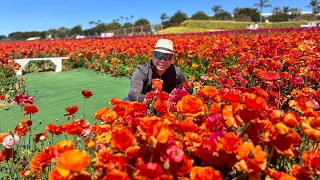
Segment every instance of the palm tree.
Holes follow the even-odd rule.
[[[219,5],[215,5],[212,7],[212,11],[216,14],[215,15],[219,13],[223,12],[225,11],[221,8],[223,7]]]
[[[320,8],[320,1],[316,0],[311,0],[310,3],[305,7],[309,8],[312,8],[313,19],[315,19],[315,16],[318,12],[319,14]]]
[[[260,11],[260,22],[262,22],[262,9],[268,7],[272,7],[272,5],[270,4],[265,4],[269,1],[267,0],[260,0],[260,2],[258,3],[256,3],[253,5],[259,7]]]
[[[162,22],[161,24],[163,24],[164,21],[168,19],[169,19],[169,18],[166,13],[162,13],[160,17],[160,18]]]
[[[133,24],[133,20],[134,16],[132,15],[130,16],[131,20],[132,25]]]
[[[296,20],[296,17],[300,15],[301,13],[301,9],[297,8],[291,8],[290,10],[292,19]]]
[[[122,16],[120,16],[121,22],[122,25],[123,23],[123,21],[124,17]]]
[[[281,11],[280,7],[274,7],[273,12],[273,14],[277,14],[282,12]]]
[[[290,10],[289,6],[284,6],[282,10],[283,13],[287,14],[291,11]]]
[[[97,22],[92,21],[89,22],[90,25],[93,25]]]

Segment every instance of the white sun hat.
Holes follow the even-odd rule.
[[[159,39],[156,44],[155,49],[153,51],[164,53],[170,54],[174,54],[173,49],[173,42],[171,40],[165,39]]]

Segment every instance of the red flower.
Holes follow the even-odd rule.
[[[84,97],[85,98],[89,98],[94,94],[89,90],[82,90],[82,94]]]
[[[78,111],[79,107],[75,105],[73,106],[67,106],[65,109],[68,113],[63,116],[68,116],[68,119],[69,121],[70,117],[74,116],[74,114]]]
[[[0,100],[4,100],[5,99],[5,95],[1,95],[0,93]]]
[[[25,115],[30,114],[34,114],[38,112],[38,108],[32,104],[27,104],[29,105],[24,106],[24,108],[23,108],[25,112],[24,116]]]
[[[62,134],[62,128],[61,127],[54,124],[47,124],[45,128],[46,130],[53,134],[58,135]]]

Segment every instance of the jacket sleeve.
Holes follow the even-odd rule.
[[[145,97],[145,95],[140,93],[142,92],[144,85],[144,80],[146,75],[142,70],[140,67],[138,67],[132,76],[130,84],[130,87],[128,95],[130,101],[136,101],[143,102]]]

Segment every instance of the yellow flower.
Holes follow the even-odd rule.
[[[78,57],[80,57],[84,55],[82,53],[78,53]]]
[[[194,82],[193,85],[195,89],[199,89],[201,86],[202,85],[198,82]]]
[[[192,65],[192,69],[193,67],[194,69],[199,67],[199,65],[195,63],[193,63]]]
[[[111,134],[107,132],[104,132],[98,135],[97,136],[97,143],[101,144],[105,144],[110,143],[112,136]]]

